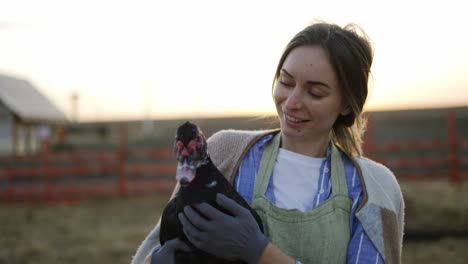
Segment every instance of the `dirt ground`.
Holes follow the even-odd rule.
[[[105,198],[89,200],[72,205],[57,204],[47,205],[0,205],[0,264],[14,264],[97,263],[128,264],[137,247],[156,222],[164,205],[167,201],[167,196],[155,195],[142,197],[124,198]],[[440,230],[448,229],[461,232],[468,229],[468,184],[457,186],[443,184],[401,184],[407,202],[406,219],[407,227],[419,230]],[[459,236],[424,241],[414,240],[405,241],[403,248],[403,263],[448,263],[455,264],[468,263],[468,237]]]

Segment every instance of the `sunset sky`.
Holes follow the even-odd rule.
[[[468,106],[468,1],[451,0],[441,1],[320,1],[268,0],[262,1],[246,0],[226,1],[222,0],[174,1],[106,1],[100,0],[58,1],[44,0],[40,1],[0,0],[0,73],[28,79],[70,118],[71,114],[71,94],[79,93],[78,121],[117,119],[227,116],[251,114],[258,115],[270,113],[275,110],[271,100],[271,84],[276,65],[283,49],[293,35],[313,21],[322,20],[343,25],[350,22],[360,25],[367,33],[373,42],[375,53],[370,97],[366,106],[366,110],[379,110],[457,106]]]

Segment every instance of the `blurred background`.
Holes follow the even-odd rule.
[[[222,1],[207,0],[191,1],[51,1],[0,0],[0,263],[129,263],[139,244],[156,223],[174,185],[175,159],[171,150],[176,127],[187,120],[194,120],[209,136],[222,129],[265,129],[277,127],[271,93],[274,71],[282,51],[293,35],[314,21],[325,21],[339,24],[356,23],[369,35],[375,50],[370,93],[365,109],[368,122],[364,147],[365,155],[386,165],[394,172],[401,185],[406,204],[405,242],[403,248],[403,263],[468,263],[468,97],[465,92],[468,81],[468,39],[464,37],[468,20],[468,3],[460,1],[298,1],[294,0]]]

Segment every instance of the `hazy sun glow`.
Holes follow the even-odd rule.
[[[375,49],[372,89],[366,108],[370,110],[468,105],[468,99],[464,91],[468,81],[468,39],[464,37],[468,20],[468,3],[460,1],[323,1],[217,1],[213,0],[191,1],[31,1],[4,2],[0,9],[0,73],[13,75],[29,79],[66,114],[70,115],[70,97],[73,92],[79,92],[79,120],[137,118],[150,117],[155,118],[236,115],[273,113],[274,107],[271,101],[271,83],[277,61],[288,40],[298,31],[314,20],[324,20],[342,25],[349,22],[357,23],[369,34]]]

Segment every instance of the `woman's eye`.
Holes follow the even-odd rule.
[[[287,87],[291,87],[295,85],[294,84],[283,81],[280,81],[280,85],[281,84]]]
[[[307,93],[314,98],[319,99],[323,98],[324,96],[323,95],[311,92]]]

